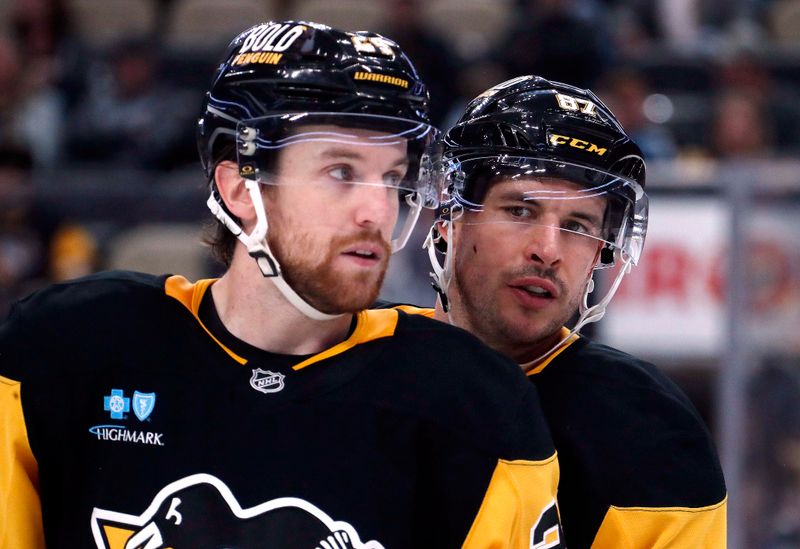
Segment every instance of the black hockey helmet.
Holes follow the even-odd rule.
[[[522,76],[494,86],[470,102],[461,118],[444,136],[441,142],[440,161],[443,198],[439,212],[462,208],[478,211],[492,182],[535,176],[565,179],[581,187],[585,196],[602,195],[610,199],[604,231],[600,238],[608,243],[599,267],[614,264],[613,249],[619,249],[631,255],[635,264],[639,258],[647,220],[647,200],[644,193],[645,165],[641,150],[630,138],[611,112],[593,92],[535,76]]]
[[[565,241],[596,254],[594,269],[620,264],[620,268],[603,297],[590,307],[587,296],[595,289],[592,274],[586,279],[578,320],[567,336],[540,357],[523,367],[526,371],[564,343],[585,324],[600,320],[623,278],[640,259],[647,227],[648,201],[645,191],[645,164],[639,147],[633,142],[608,108],[590,91],[535,76],[522,76],[494,86],[470,102],[460,120],[442,138],[436,160],[441,200],[436,219],[426,242],[433,271],[431,275],[445,311],[449,308],[448,292],[454,276],[455,232],[450,232],[450,238],[442,238],[441,228],[460,220],[465,224],[507,223],[520,228],[519,238],[526,238],[529,227],[551,226],[553,218],[542,219],[538,214],[549,203],[572,204],[562,209],[566,223],[556,225]],[[485,208],[490,191],[495,183],[504,185],[498,201]],[[602,219],[584,215],[583,204],[603,207]]]
[[[496,155],[531,157],[571,163],[628,179],[645,188],[645,164],[641,150],[630,138],[612,113],[593,92],[535,76],[522,76],[494,86],[470,102],[461,118],[443,137],[443,155],[448,158]]]
[[[278,153],[298,146],[327,147],[336,144],[363,152],[365,159],[380,151],[405,151],[405,162],[395,163],[382,180],[371,177],[346,181],[347,185],[373,185],[398,189],[397,223],[391,236],[391,249],[396,252],[406,244],[423,206],[435,207],[438,196],[430,174],[429,148],[439,133],[430,124],[428,113],[429,94],[411,62],[395,42],[371,32],[346,32],[315,23],[299,21],[280,21],[261,23],[242,32],[231,42],[212,80],[197,127],[197,140],[201,160],[211,186],[207,205],[216,218],[244,245],[265,276],[271,278],[286,299],[307,316],[319,320],[334,318],[340,313],[318,311],[284,280],[279,261],[270,248],[267,236],[269,225],[260,185],[308,185],[310,193],[319,181],[292,178],[292,173],[278,173]],[[218,191],[213,176],[216,165],[223,160],[235,160],[256,212],[257,221],[248,234],[228,209]]]
[[[316,23],[296,21],[278,21],[259,24],[239,34],[231,43],[213,78],[197,127],[197,139],[200,157],[207,175],[211,176],[215,164],[235,147],[237,122],[282,113],[345,113],[378,115],[429,124],[428,110],[429,94],[412,63],[394,42],[377,34],[369,32],[346,32]]]

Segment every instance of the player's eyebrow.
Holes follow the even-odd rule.
[[[327,148],[320,152],[319,156],[324,159],[342,159],[361,160],[366,157],[358,151],[346,148],[333,147],[335,148]]]
[[[367,155],[362,153],[361,151],[343,147],[329,147],[319,153],[320,158],[328,160],[356,160],[361,161],[366,160]],[[395,161],[388,167],[393,168],[401,166],[405,166],[409,164],[407,156],[403,155],[399,155]]]
[[[499,192],[498,199],[505,201],[540,207],[546,202],[550,200],[547,196],[547,191],[536,191],[536,197],[531,197],[525,192],[513,189],[510,189]],[[594,227],[598,228],[602,226],[602,215],[595,215],[584,210],[572,210],[567,213],[567,217],[570,217],[583,220]],[[553,193],[552,200],[570,200],[558,195],[561,193]],[[587,198],[580,198],[576,197],[576,200],[584,200]]]
[[[601,218],[592,214],[581,211],[574,211],[569,214],[569,217],[580,219],[585,221],[594,228],[600,228],[602,224]]]

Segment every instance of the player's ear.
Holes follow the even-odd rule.
[[[440,220],[441,221],[436,221],[435,226],[436,230],[443,241],[447,242],[449,238],[450,232],[451,223],[447,223]]]
[[[450,224],[440,220],[435,222],[431,229],[435,244],[434,245],[436,250],[441,253],[447,253],[447,244],[450,233],[449,228]]]
[[[232,161],[226,160],[217,164],[214,173],[215,181],[220,195],[229,211],[244,222],[244,221],[255,217],[255,211],[244,180],[239,174],[238,165]]]

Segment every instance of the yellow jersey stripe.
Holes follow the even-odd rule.
[[[418,307],[410,305],[399,305],[392,308],[395,309],[400,310],[408,314],[415,314],[427,317],[433,319],[435,315],[435,309],[431,308],[426,308]]]
[[[699,508],[679,507],[654,508],[640,507],[625,508],[612,506],[607,513],[592,544],[592,549],[664,549],[668,547],[690,547],[700,549],[720,549],[726,547],[726,528],[727,496],[723,501],[714,505]]]
[[[514,460],[499,460],[475,520],[463,545],[463,549],[527,549],[535,545],[532,541],[551,542],[546,546],[554,546],[559,540],[558,516],[556,504],[556,494],[559,477],[559,468],[556,454],[546,460],[538,461]]]
[[[356,328],[349,338],[329,349],[311,357],[293,367],[294,370],[299,370],[315,363],[340,354],[362,343],[385,337],[393,336],[398,320],[398,312],[392,309],[363,310],[357,314],[357,324]]]
[[[44,548],[44,540],[38,484],[38,465],[31,450],[21,403],[22,391],[19,382],[0,376],[0,547],[23,547],[27,549]]]
[[[167,295],[174,298],[184,305],[191,313],[206,333],[232,358],[241,365],[245,365],[248,361],[246,358],[239,356],[217,339],[208,329],[200,319],[198,314],[199,308],[202,298],[206,291],[217,279],[204,279],[194,283],[181,276],[175,275],[170,277],[166,280],[165,289]]]
[[[571,334],[573,335],[537,366],[526,373],[528,376],[537,374],[544,370],[554,359],[573,343],[578,340],[580,336],[577,334]],[[560,331],[559,338],[560,340],[566,338],[569,333],[569,329],[562,327]],[[522,365],[523,369],[527,365]]]

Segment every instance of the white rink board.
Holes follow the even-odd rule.
[[[720,281],[725,265],[724,253],[727,248],[730,216],[723,201],[711,198],[679,199],[661,197],[651,202],[648,231],[644,250],[640,263],[627,275],[599,325],[599,336],[604,342],[635,354],[710,356],[719,354],[723,348],[726,330],[725,303]]]
[[[728,323],[725,291],[730,247],[730,214],[724,201],[711,198],[693,198],[685,199],[660,197],[651,204],[650,224],[643,255],[639,265],[627,276],[599,326],[600,339],[635,354],[652,355],[714,357],[721,355],[727,343]],[[774,204],[754,208],[744,219],[747,242],[736,245],[747,246],[745,257],[749,265],[736,267],[747,268],[748,313],[745,322],[748,343],[755,349],[798,352],[800,344],[797,328],[800,324],[800,220],[796,204]]]

